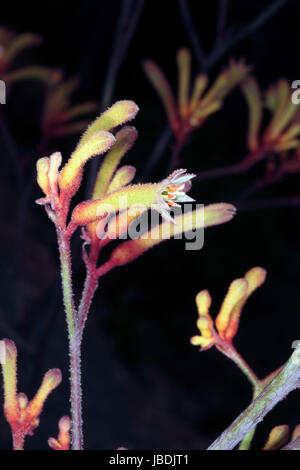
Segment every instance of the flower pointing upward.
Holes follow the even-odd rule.
[[[174,225],[176,223],[169,213],[170,207],[181,207],[178,203],[193,202],[195,200],[186,194],[191,188],[191,184],[190,180],[197,175],[186,173],[187,169],[179,169],[174,171],[171,175],[162,182],[160,188],[160,192],[161,200],[159,206],[159,211],[164,219],[171,221]]]

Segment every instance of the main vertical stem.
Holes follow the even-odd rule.
[[[13,433],[13,450],[24,450],[24,440],[25,438],[24,433],[16,432],[18,433]]]
[[[71,429],[72,437],[72,450],[82,450],[83,446],[82,431],[81,387],[81,341],[76,309],[75,308],[73,299],[72,276],[71,265],[70,242],[64,230],[58,228],[57,233],[61,264],[61,273],[62,279],[63,297],[66,314],[69,340],[70,369],[71,405],[71,413],[72,425]]]

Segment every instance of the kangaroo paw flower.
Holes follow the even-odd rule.
[[[71,439],[70,435],[71,421],[69,417],[65,416],[60,419],[58,424],[59,430],[58,436],[57,439],[53,438],[49,438],[48,441],[48,445],[54,450],[70,450],[70,443]]]
[[[10,425],[12,433],[14,450],[23,450],[24,440],[27,435],[32,435],[34,431],[39,424],[39,417],[42,411],[45,402],[48,396],[60,383],[62,378],[60,369],[52,369],[47,372],[44,377],[41,385],[38,391],[30,402],[24,393],[17,393],[17,350],[14,342],[8,339],[1,340],[3,352],[1,359],[4,389],[4,412],[6,419]]]

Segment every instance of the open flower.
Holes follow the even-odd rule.
[[[195,79],[191,94],[191,55],[188,49],[182,48],[177,53],[178,79],[178,98],[176,99],[166,77],[158,65],[148,59],[143,64],[145,73],[159,94],[164,106],[170,126],[175,136],[177,144],[179,148],[185,143],[189,135],[203,124],[210,115],[221,109],[225,98],[235,86],[243,82],[247,76],[250,69],[241,61],[238,62],[231,60],[227,68],[222,71],[210,88],[206,91],[209,79],[206,74],[200,74]]]
[[[179,203],[191,202],[195,201],[185,193],[191,188],[191,184],[190,180],[197,175],[186,173],[187,169],[179,169],[172,172],[170,176],[167,178],[160,184],[159,193],[161,197],[161,201],[157,206],[159,211],[164,218],[174,223],[174,220],[169,213],[170,207],[179,207]]]

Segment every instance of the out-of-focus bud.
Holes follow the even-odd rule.
[[[53,438],[49,438],[48,443],[50,447],[54,450],[70,450],[70,439],[71,441],[70,435],[71,421],[69,417],[65,416],[60,419],[58,426],[59,426],[59,432],[58,437],[57,439]]]
[[[50,197],[50,186],[49,182],[48,173],[50,165],[50,161],[48,157],[43,157],[45,158],[40,158],[37,162],[36,167],[37,165],[37,181],[40,187],[44,193],[47,197]]]
[[[268,439],[263,448],[263,450],[277,450],[279,449],[288,442],[289,436],[289,426],[285,425],[280,425],[275,427],[271,430],[271,431],[268,437]]]

